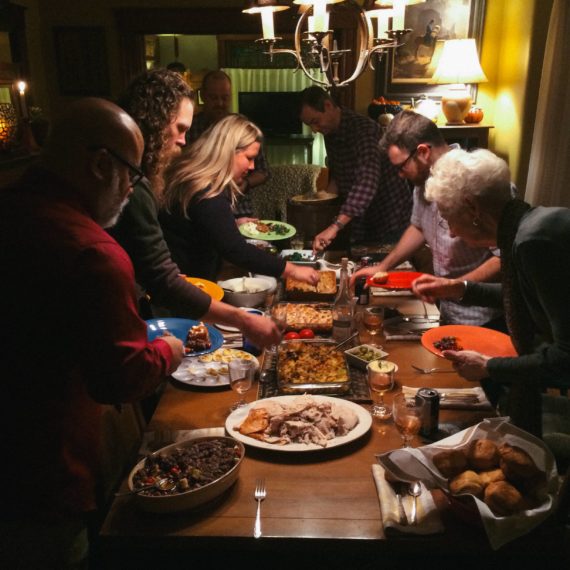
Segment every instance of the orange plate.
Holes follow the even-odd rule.
[[[224,295],[223,289],[215,283],[201,278],[191,277],[185,277],[186,280],[199,288],[212,297],[213,299],[218,301],[222,299]]]
[[[401,272],[389,272],[388,279],[385,283],[375,283],[371,275],[367,280],[367,285],[370,287],[379,287],[387,289],[411,289],[411,285],[413,281],[422,275],[423,273],[407,271],[403,271]]]
[[[427,330],[421,337],[421,343],[427,350],[438,356],[442,356],[442,352],[435,348],[433,343],[446,336],[451,336],[456,337],[458,343],[465,350],[473,350],[492,357],[503,357],[518,356],[509,336],[503,333],[490,329],[478,326],[458,325],[446,325]]]

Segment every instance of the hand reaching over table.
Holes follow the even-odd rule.
[[[374,275],[375,273],[387,271],[388,267],[382,263],[364,267],[353,273],[350,278],[350,286],[353,288],[357,278],[361,277],[365,277],[367,278]],[[365,284],[365,287],[368,288],[368,284]]]
[[[468,380],[475,381],[479,381],[489,376],[486,365],[490,357],[474,351],[468,350],[459,351],[445,350],[442,353],[445,358],[453,362],[453,367],[460,375]]]
[[[244,321],[241,329],[249,341],[255,346],[261,349],[279,344],[281,337],[281,332],[276,324],[271,318],[244,312]]]
[[[428,274],[423,274],[412,283],[412,291],[422,300],[426,302],[433,303],[438,299],[451,299],[458,300],[462,298],[465,293],[466,286],[463,280],[443,278]]]
[[[312,285],[316,285],[319,281],[319,272],[311,267],[304,266],[300,266],[287,261],[285,269],[282,275],[283,278],[291,278],[300,281],[308,283]]]

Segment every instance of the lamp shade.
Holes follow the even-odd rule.
[[[286,10],[290,8],[290,6],[278,0],[246,0],[245,7],[242,12],[251,14],[260,13],[264,11],[269,11],[274,12]]]
[[[488,81],[480,65],[474,38],[473,39],[449,40],[444,43],[439,62],[432,78],[432,83],[443,84],[451,84],[449,89],[442,94],[441,105],[448,124],[462,124],[472,105],[471,93],[466,89],[465,84],[478,83]]]
[[[462,39],[458,40],[449,40],[445,42],[438,65],[432,78],[432,83],[445,84],[456,84],[461,83],[466,84],[486,82],[487,78],[482,70],[477,52],[476,44],[474,39]]]

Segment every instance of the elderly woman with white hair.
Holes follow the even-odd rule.
[[[241,115],[231,114],[212,125],[190,148],[188,152],[175,159],[165,174],[166,185],[163,197],[163,207],[159,215],[160,223],[173,258],[184,274],[215,280],[223,258],[246,270],[276,277],[290,277],[313,284],[317,284],[319,277],[318,272],[312,268],[299,266],[272,255],[246,242],[237,227],[232,210],[232,205],[241,194],[240,185],[254,166],[254,160],[260,150],[262,134],[258,127]]]
[[[500,247],[501,253],[502,284],[468,282],[422,275],[414,284],[414,292],[423,299],[448,298],[467,304],[504,306],[509,329],[518,357],[492,357],[473,351],[445,351],[444,356],[452,361],[459,374],[470,380],[481,380],[485,388],[508,386],[506,410],[515,424],[537,435],[541,435],[541,391],[550,384],[570,383],[570,303],[568,294],[570,279],[570,210],[565,208],[533,207],[523,201],[512,198],[510,188],[510,172],[506,162],[487,150],[477,150],[469,153],[458,149],[449,152],[436,163],[426,184],[426,198],[435,201],[441,214],[448,222],[450,233],[460,237],[472,246]]]

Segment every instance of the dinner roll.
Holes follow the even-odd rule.
[[[512,485],[505,481],[497,481],[491,483],[486,487],[483,499],[496,516],[507,516],[524,509],[525,505],[524,499],[518,490]]]
[[[467,455],[469,464],[473,469],[484,470],[490,470],[499,466],[499,458],[500,458],[497,446],[494,442],[488,439],[475,439],[470,444],[467,451]]]
[[[535,478],[540,472],[533,460],[526,451],[519,447],[504,443],[499,447],[500,459],[500,466],[508,480],[515,482],[522,481],[529,479]]]
[[[469,493],[481,498],[483,494],[484,487],[478,474],[471,470],[466,470],[451,480],[449,486],[451,493],[455,495]]]
[[[387,281],[389,276],[388,272],[383,271],[379,271],[375,273],[374,273],[372,277],[372,280],[376,283],[380,284],[388,282]]]
[[[494,482],[501,481],[505,480],[505,474],[500,468],[489,471],[483,471],[478,474],[484,486],[486,486]]]
[[[434,455],[432,459],[434,464],[443,476],[447,478],[452,478],[467,469],[467,459],[464,452],[461,450],[444,450]]]

